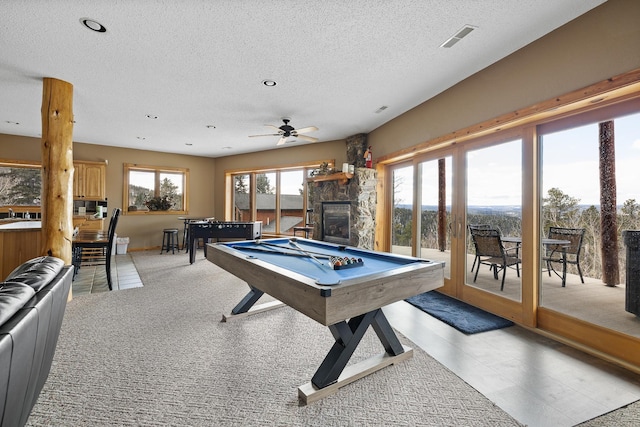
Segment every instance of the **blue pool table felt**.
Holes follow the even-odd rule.
[[[427,261],[420,259],[400,256],[388,253],[367,251],[347,246],[334,245],[325,242],[299,239],[281,238],[283,239],[264,239],[253,241],[230,242],[224,244],[240,252],[250,259],[257,259],[313,279],[319,285],[326,286],[337,285],[348,279],[363,278],[375,274],[390,271],[414,263]],[[331,267],[329,260],[321,255],[362,259],[364,265],[351,268],[335,270]],[[308,256],[297,256],[303,252],[297,251],[295,244],[304,251],[312,253],[317,259]],[[276,251],[288,253],[291,255],[285,255]]]

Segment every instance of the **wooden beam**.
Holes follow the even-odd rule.
[[[73,163],[72,136],[73,132],[73,115],[72,108],[73,86],[66,82],[51,78],[43,78],[43,96],[41,112],[42,120],[42,193],[41,197],[42,217],[42,254],[61,258],[67,265],[72,263],[72,250],[73,174],[74,170]]]

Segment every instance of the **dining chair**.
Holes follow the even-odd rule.
[[[471,229],[490,229],[492,225],[486,224],[469,224],[468,227],[471,237]],[[473,272],[479,257],[476,250],[476,252],[471,269],[471,272]],[[471,238],[471,239],[473,243],[473,239]]]
[[[494,278],[498,281],[498,274],[502,270],[501,292],[504,288],[504,285],[507,267],[511,267],[516,269],[518,277],[520,277],[519,266],[521,262],[520,258],[514,255],[510,254],[510,250],[504,247],[502,240],[500,230],[492,228],[470,228],[472,239],[475,247],[478,264],[474,277],[475,284],[481,264],[488,265],[493,272]]]
[[[555,271],[551,263],[558,263],[562,264],[563,272],[566,272],[566,268],[567,264],[571,264],[576,265],[582,283],[584,283],[583,275],[581,270],[580,261],[580,256],[582,243],[585,232],[585,229],[581,228],[550,227],[548,234],[549,239],[565,240],[571,243],[568,245],[547,245],[543,260],[546,264],[549,277],[552,271]],[[564,280],[562,286],[566,286]]]
[[[78,260],[77,269],[83,265],[88,266],[105,266],[107,282],[110,291],[112,288],[111,263],[116,230],[119,217],[121,213],[121,208],[114,208],[109,224],[107,234],[107,242],[97,242],[84,247],[78,246],[74,255]]]

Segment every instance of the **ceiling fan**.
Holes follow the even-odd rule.
[[[275,136],[281,136],[276,145],[283,145],[288,137],[294,137],[311,142],[317,142],[319,139],[301,134],[319,130],[317,127],[313,126],[297,129],[289,125],[290,118],[283,118],[282,120],[284,124],[278,127],[271,125],[264,125],[275,129],[278,133],[268,134],[254,135],[250,135],[250,137]]]

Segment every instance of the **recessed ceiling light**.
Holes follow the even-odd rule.
[[[190,143],[185,143],[186,146],[191,146],[194,144]]]
[[[276,81],[267,79],[265,80],[263,80],[262,83],[264,85],[270,87],[276,86]]]
[[[81,18],[80,21],[82,25],[91,30],[95,32],[99,32],[102,33],[106,32],[106,27],[94,20],[89,18]]]
[[[6,121],[7,124],[19,125],[21,123],[17,122],[11,121]]]
[[[228,146],[222,147],[223,150],[229,150],[233,148],[229,146]]]
[[[145,140],[147,139],[144,137],[142,137],[138,136],[138,137],[135,138],[142,141]]]
[[[207,125],[205,126],[209,129],[216,129],[216,126],[214,125]]]
[[[158,117],[158,116],[150,114],[147,114],[146,117],[150,119],[157,119]]]

